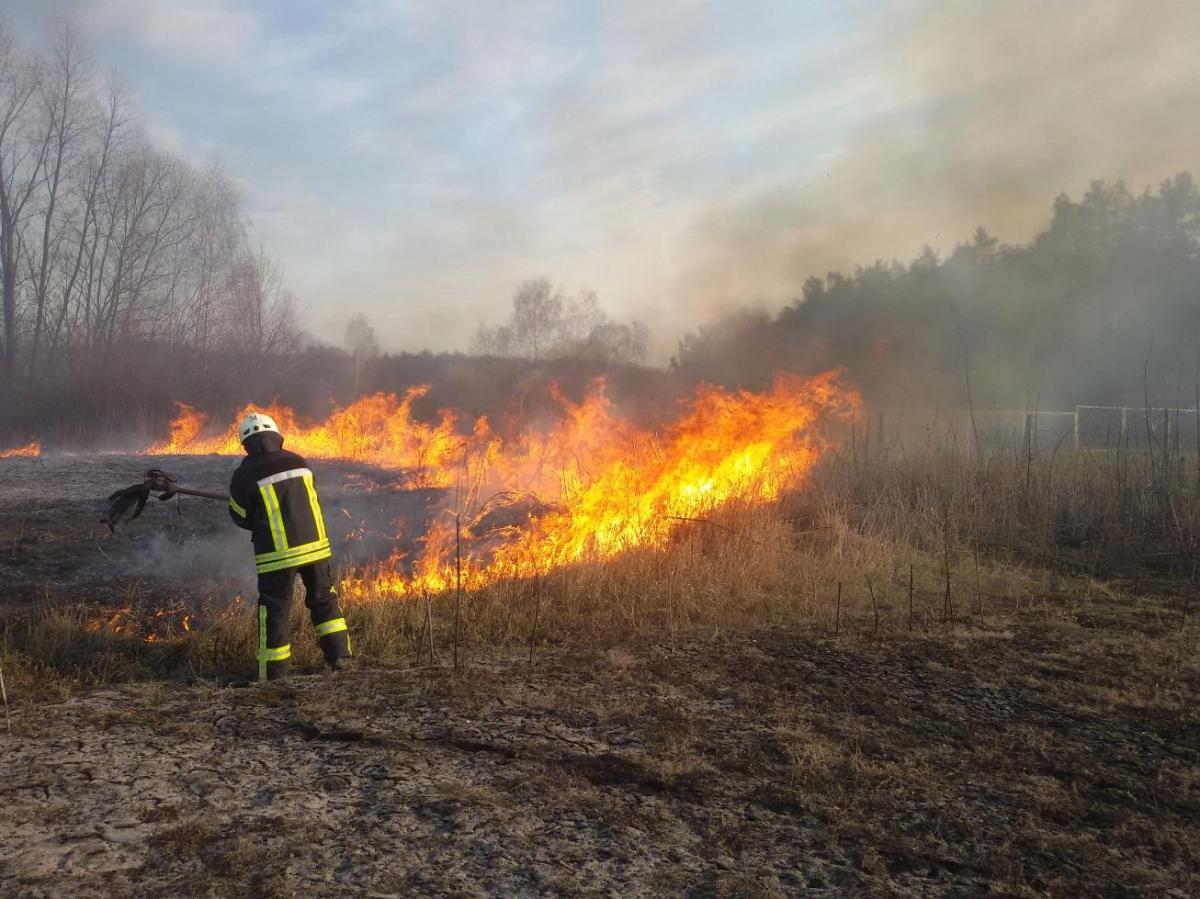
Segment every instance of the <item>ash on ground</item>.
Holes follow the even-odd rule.
[[[26,607],[31,602],[82,602],[125,606],[132,595],[147,607],[195,610],[255,593],[253,554],[248,533],[234,526],[223,502],[181,495],[163,503],[152,497],[139,518],[119,524],[114,534],[102,521],[107,496],[116,489],[139,482],[148,468],[159,467],[175,475],[182,486],[225,491],[239,457],[111,455],[66,455],[0,460],[0,614]],[[420,540],[443,507],[447,492],[434,488],[397,490],[398,474],[349,463],[311,460],[337,564],[356,565],[400,554],[410,557],[419,552]]]

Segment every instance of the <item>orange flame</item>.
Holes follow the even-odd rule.
[[[0,451],[0,458],[33,457],[39,457],[41,454],[41,444],[37,441],[31,441],[23,446],[11,448],[6,450]]]
[[[301,426],[291,408],[273,403],[265,407],[247,406],[237,414],[237,420],[252,411],[264,411],[275,420],[286,437],[288,448],[308,457],[359,461],[388,468],[412,470],[407,486],[447,487],[454,481],[454,460],[462,458],[467,441],[476,444],[488,442],[488,426],[485,418],[476,420],[472,434],[465,438],[458,433],[458,418],[452,411],[442,411],[437,425],[426,424],[413,418],[412,404],[429,391],[426,385],[409,389],[402,398],[381,393],[363,397],[347,407],[336,409],[325,422],[311,426]],[[170,439],[153,445],[146,452],[152,454],[217,454],[240,455],[243,449],[233,430],[211,437],[203,436],[209,417],[185,403],[177,403],[178,413],[170,425]]]
[[[757,503],[771,502],[785,490],[802,486],[828,440],[824,424],[858,414],[859,396],[836,371],[812,378],[780,375],[770,391],[759,394],[702,386],[682,408],[678,420],[654,434],[619,417],[605,395],[603,382],[596,382],[581,402],[575,404],[554,390],[562,414],[549,430],[523,430],[502,440],[481,417],[464,436],[455,413],[443,410],[436,425],[414,420],[411,406],[428,388],[412,388],[401,398],[383,393],[365,397],[311,426],[300,425],[291,409],[273,404],[264,410],[277,420],[290,449],[315,458],[349,459],[411,472],[407,486],[454,487],[455,510],[435,521],[416,560],[397,557],[343,580],[341,593],[358,598],[399,598],[453,589],[457,578],[457,527],[461,528],[463,585],[470,590],[504,579],[530,577],[581,561],[607,559],[634,547],[663,547],[680,519],[694,518],[735,499]],[[204,438],[206,416],[181,403],[168,440],[150,447],[149,453],[241,453],[235,434]],[[511,523],[497,528],[496,517]]]
[[[861,403],[856,392],[844,385],[836,372],[811,379],[781,375],[768,393],[729,392],[713,387],[700,388],[679,419],[657,435],[648,434],[617,418],[599,385],[578,405],[561,398],[564,415],[550,432],[525,436],[510,447],[493,440],[469,474],[474,483],[498,492],[480,504],[483,487],[466,485],[461,492],[461,507],[475,512],[439,521],[426,537],[423,554],[410,566],[395,557],[376,570],[343,580],[342,592],[348,596],[397,598],[451,590],[457,579],[457,525],[463,529],[462,579],[467,590],[505,579],[533,577],[573,563],[610,558],[635,547],[663,547],[680,519],[694,518],[735,499],[757,503],[773,501],[786,489],[801,487],[827,441],[820,427],[827,420],[855,415]],[[511,504],[514,496],[534,494],[554,502],[550,512],[509,526],[498,546],[492,534],[475,535],[473,528],[500,505]]]

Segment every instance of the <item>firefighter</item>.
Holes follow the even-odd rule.
[[[330,546],[311,470],[301,456],[283,449],[283,437],[272,417],[252,411],[239,424],[239,436],[246,455],[231,479],[229,509],[236,525],[251,532],[258,578],[258,680],[276,680],[288,674],[290,654],[289,618],[295,577],[298,573],[306,589],[306,602],[326,662],[332,670],[348,667],[352,652],[349,633],[339,605],[332,578]]]

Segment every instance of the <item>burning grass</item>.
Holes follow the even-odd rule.
[[[456,490],[456,512],[434,523],[418,559],[393,556],[377,568],[343,582],[343,594],[360,598],[411,598],[461,585],[472,591],[515,580],[547,577],[568,566],[601,562],[637,550],[666,548],[679,528],[730,505],[752,508],[775,503],[784,491],[800,489],[830,441],[828,427],[857,413],[858,396],[833,373],[815,379],[780,377],[767,394],[731,393],[715,388],[701,388],[674,423],[651,435],[615,415],[599,385],[578,405],[561,398],[564,415],[546,432],[522,432],[510,441],[492,440],[476,456],[464,455]],[[486,527],[498,517],[512,523]],[[540,509],[537,515],[529,511],[529,499]]]
[[[31,458],[41,456],[41,446],[38,441],[32,440],[24,445],[7,449],[0,450],[0,459],[19,458]]]
[[[586,558],[535,577],[499,579],[397,599],[386,593],[351,593],[345,601],[357,651],[377,664],[430,664],[452,665],[456,646],[463,661],[501,646],[532,654],[554,645],[618,646],[695,637],[728,638],[763,629],[807,628],[818,634],[868,636],[885,640],[1001,621],[1026,610],[1055,608],[1067,616],[1078,606],[1152,591],[1175,605],[1183,622],[1195,588],[1183,563],[1165,564],[1171,544],[1133,536],[1106,554],[1103,573],[1094,572],[1095,551],[1088,546],[1062,545],[1055,505],[1069,501],[1082,481],[1065,476],[1060,492],[1041,483],[1038,503],[1018,491],[1010,497],[1015,506],[994,506],[1009,530],[985,529],[971,514],[945,516],[962,485],[1012,483],[1005,465],[989,468],[987,477],[968,460],[958,462],[976,474],[961,480],[947,462],[936,485],[913,483],[906,462],[886,476],[880,462],[868,466],[836,452],[815,472],[804,492],[784,494],[772,502],[731,501],[707,511],[704,517],[675,523],[665,544],[635,547],[613,556]],[[68,686],[149,677],[217,678],[253,674],[253,615],[244,600],[204,607],[141,608],[133,595],[119,610],[56,606],[18,621],[6,636],[5,664],[21,689],[38,690],[55,677]],[[295,658],[301,670],[320,670],[303,603],[296,599],[293,624]],[[342,583],[367,583],[372,572],[342,571]]]
[[[287,438],[288,448],[311,458],[336,458],[415,472],[405,484],[410,487],[441,487],[453,485],[467,446],[486,447],[492,437],[487,419],[477,418],[472,429],[463,434],[462,415],[445,409],[436,424],[428,424],[413,417],[412,404],[428,392],[427,386],[408,389],[402,397],[382,393],[364,397],[345,407],[337,409],[323,422],[303,425],[289,407],[276,403],[264,407],[246,406],[233,419],[234,423],[252,411],[264,411],[274,418]],[[235,430],[226,425],[213,434],[208,415],[184,403],[178,403],[178,414],[169,427],[169,438],[146,449],[147,454],[214,454],[241,455],[242,451]]]
[[[833,375],[814,380],[783,379],[761,396],[703,389],[674,424],[650,436],[617,417],[598,388],[578,404],[562,400],[563,416],[553,428],[500,439],[478,422],[474,433],[491,435],[475,454],[459,455],[447,508],[411,556],[394,555],[340,571],[341,589],[360,654],[381,662],[447,660],[492,646],[605,645],[800,626],[828,634],[860,633],[877,637],[935,630],[1046,604],[1058,606],[1152,593],[1177,606],[1181,622],[1194,605],[1200,528],[1200,481],[1195,458],[1155,451],[1061,452],[1010,448],[986,454],[932,434],[915,446],[841,444],[827,425],[844,421],[857,407],[852,393]],[[50,670],[72,684],[165,674],[204,678],[250,671],[252,616],[242,602],[143,609],[133,595],[119,611],[56,606],[13,626],[5,643],[5,662],[22,683],[36,686]],[[295,629],[300,667],[318,663],[299,601]],[[348,409],[313,432],[361,434]],[[80,647],[101,647],[112,637],[113,655],[71,648],[77,632]],[[135,643],[157,644],[144,653]]]
[[[780,374],[771,390],[759,394],[701,386],[681,408],[675,421],[653,432],[635,426],[615,412],[599,380],[578,403],[551,389],[560,409],[556,422],[545,428],[521,426],[501,436],[481,417],[463,434],[460,415],[444,410],[436,426],[415,421],[410,408],[425,388],[412,389],[402,398],[375,394],[336,411],[323,423],[303,426],[286,406],[268,408],[285,434],[287,446],[307,456],[372,463],[406,473],[398,485],[454,488],[449,514],[435,517],[415,558],[400,550],[379,564],[343,579],[342,595],[352,598],[413,598],[461,586],[473,591],[508,581],[547,577],[568,566],[600,562],[638,549],[666,547],[681,524],[697,521],[727,504],[766,505],[803,486],[821,454],[832,445],[831,429],[858,414],[859,398],[840,373],[832,372],[811,379]],[[185,405],[171,427],[171,439],[150,449],[152,453],[238,452],[235,435],[204,436],[205,418]]]

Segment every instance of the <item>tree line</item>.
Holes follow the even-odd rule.
[[[1069,408],[1075,404],[1137,405],[1145,403],[1191,406],[1200,401],[1200,191],[1190,173],[1181,173],[1136,194],[1122,182],[1095,181],[1079,200],[1061,194],[1054,202],[1048,224],[1026,244],[1003,245],[982,226],[944,257],[929,247],[909,263],[879,261],[853,271],[808,278],[794,301],[776,314],[744,308],[702,328],[682,340],[671,367],[686,378],[761,387],[777,369],[808,371],[844,366],[857,378],[869,400],[914,405],[978,403],[1013,408]]]

